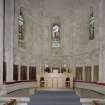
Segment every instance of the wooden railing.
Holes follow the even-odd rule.
[[[11,99],[10,101],[3,105],[16,105],[16,99]]]

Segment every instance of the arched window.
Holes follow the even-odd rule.
[[[22,10],[23,10],[23,6],[22,8],[21,6],[18,18],[18,45],[22,47],[24,46],[23,44],[24,42],[24,38],[25,40],[24,35],[24,30],[25,32],[24,25],[24,16]]]
[[[58,24],[53,24],[52,27],[52,38],[51,36],[52,42],[52,47],[60,47],[60,40],[61,34],[60,36],[61,32],[61,26]]]
[[[89,39],[92,40],[94,39],[94,35],[95,27],[95,19],[93,9],[91,6],[90,10],[91,8],[90,12],[89,23]]]

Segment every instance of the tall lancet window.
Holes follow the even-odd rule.
[[[25,32],[24,25],[24,17],[22,9],[23,11],[23,7],[21,7],[20,10],[18,18],[18,43],[19,47],[24,47],[24,38],[25,40],[24,35],[25,35],[24,30]]]
[[[61,26],[57,24],[53,24],[52,27],[52,38],[51,36],[52,42],[52,47],[56,48],[60,47],[60,41],[61,37],[60,39],[61,34],[60,36],[61,32],[60,33],[61,29]]]
[[[91,8],[90,11],[89,24],[89,39],[92,40],[94,39],[94,35],[95,25],[95,19],[94,15],[93,8]]]

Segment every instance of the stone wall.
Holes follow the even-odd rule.
[[[87,0],[89,1],[83,0],[52,0],[54,1],[48,0],[34,0],[28,1],[30,0],[17,0],[19,1],[15,1],[15,25],[16,23],[14,38],[14,61],[15,63],[31,65],[35,65],[42,64],[42,65],[47,64],[51,65],[68,64],[74,65],[82,63],[83,65],[86,64],[98,64],[99,52],[98,33],[98,29],[99,9],[99,1],[97,0]],[[19,13],[19,8],[22,6],[24,8],[23,13],[25,17],[25,47],[26,48],[22,49],[18,47],[17,36],[17,17]],[[61,34],[61,48],[55,48],[55,49],[51,47],[51,25],[54,23],[58,23],[60,24],[62,29]],[[91,7],[93,7],[95,18],[96,25],[95,34],[95,39],[93,40],[89,40],[88,23],[90,8]]]

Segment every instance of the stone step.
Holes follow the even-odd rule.
[[[68,97],[72,98],[70,97],[75,97],[80,98],[80,97],[74,94],[70,95],[64,95],[66,94],[60,95],[57,94],[57,95],[48,94],[50,95],[43,95],[45,94],[41,95],[42,94],[38,95],[34,94],[36,95],[32,95],[31,98],[34,97],[38,98],[39,97],[43,97],[41,98],[47,97],[45,98],[49,97],[53,98],[52,97],[60,98],[59,97],[61,98]]]
[[[34,103],[32,102],[27,105],[83,105],[80,103]]]
[[[75,91],[37,91],[36,94],[50,94],[54,95],[55,93],[55,95],[59,94],[60,95],[64,94],[67,95],[71,94],[75,94]]]
[[[63,99],[59,98],[35,98],[37,99],[33,98],[33,100],[31,97],[31,101],[36,101],[34,102],[43,101],[57,101],[64,102],[62,101],[67,102],[72,102],[70,101],[74,102],[77,101],[75,102],[80,102],[80,99],[78,98],[73,97],[71,98],[67,97],[69,98],[61,98]]]

